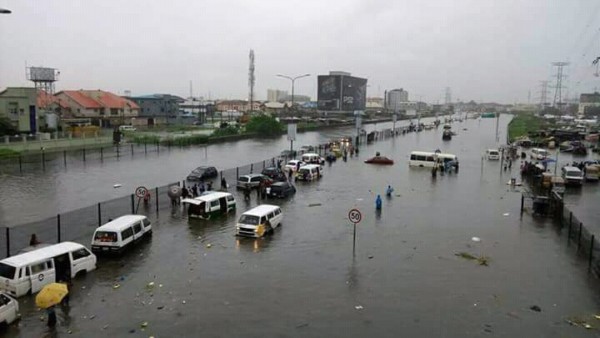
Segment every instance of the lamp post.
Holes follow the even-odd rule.
[[[280,77],[285,78],[291,81],[292,87],[291,92],[292,102],[291,104],[293,109],[294,103],[294,94],[295,82],[297,79],[310,76],[310,74],[298,75],[300,76],[292,77],[286,75],[278,74],[276,76]]]

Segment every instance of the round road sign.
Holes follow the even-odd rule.
[[[146,196],[148,192],[147,188],[141,186],[137,188],[136,187],[135,194],[138,198],[142,198]]]
[[[357,209],[351,209],[349,212],[348,217],[351,222],[356,224],[361,222],[362,218],[361,212]]]

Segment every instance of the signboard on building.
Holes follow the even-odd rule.
[[[287,139],[290,141],[295,141],[296,139],[297,129],[297,125],[295,124],[288,124],[287,127],[288,125]]]

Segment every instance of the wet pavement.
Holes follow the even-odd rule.
[[[518,166],[513,165],[513,174],[503,171],[499,162],[481,161],[482,152],[495,144],[495,120],[482,119],[452,125],[459,135],[449,142],[441,142],[441,128],[378,142],[361,148],[360,156],[325,166],[324,177],[317,182],[297,184],[298,192],[292,199],[268,202],[281,205],[284,213],[283,226],[271,236],[260,240],[235,239],[234,224],[243,211],[258,204],[255,193],[247,204],[239,193],[237,214],[209,221],[188,221],[180,209],[162,213],[153,223],[154,236],[121,258],[100,260],[97,270],[75,281],[68,319],[59,309],[58,336],[205,337],[239,336],[250,337],[342,336],[506,337],[597,337],[597,331],[567,324],[566,318],[596,315],[599,308],[597,278],[587,275],[587,263],[576,256],[551,221],[519,214],[521,194],[505,184],[511,176],[517,175]],[[411,150],[432,150],[436,148],[459,155],[460,173],[433,177],[428,170],[409,168],[406,161]],[[23,317],[19,326],[10,328],[7,337],[41,337],[47,332],[31,297],[20,298]],[[356,255],[352,255],[352,226],[347,219],[348,210],[355,207],[363,212],[363,221],[358,225]],[[396,160],[394,166],[373,166],[362,162],[377,151]],[[396,189],[392,197],[384,200],[382,213],[375,212],[374,200],[390,184]],[[454,255],[462,252],[489,258],[489,267]],[[507,120],[503,115],[500,129],[503,136]],[[529,309],[536,304],[542,312]],[[600,328],[600,321],[589,323]]]

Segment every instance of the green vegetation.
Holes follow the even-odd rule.
[[[222,137],[227,136],[238,135],[240,130],[236,127],[232,126],[228,126],[224,128],[215,129],[211,135],[211,137]]]
[[[6,158],[15,157],[19,155],[19,152],[11,149],[1,148],[0,149],[0,158]]]
[[[0,116],[0,136],[7,135],[13,135],[17,133],[17,131],[10,120],[6,117],[2,116],[1,118]]]
[[[155,144],[159,142],[160,141],[160,137],[155,135],[135,135],[132,140],[133,143],[140,144]]]
[[[266,115],[259,115],[251,118],[249,122],[246,125],[246,132],[256,134],[260,136],[267,137],[276,136],[281,135],[284,129],[283,125],[273,117]]]
[[[547,126],[547,122],[542,118],[529,113],[523,113],[515,116],[511,121],[508,126],[508,131],[509,141],[512,142],[517,138],[524,136],[528,136],[530,132],[531,133],[536,132],[541,129]]]
[[[206,144],[209,140],[209,136],[205,135],[191,135],[187,136],[173,138],[169,138],[161,141],[161,144],[167,146],[185,146],[202,144]]]

